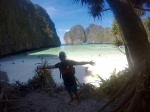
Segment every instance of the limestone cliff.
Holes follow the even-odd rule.
[[[111,28],[104,28],[101,26],[93,24],[91,24],[84,30],[82,26],[80,25],[73,26],[69,32],[65,33],[64,39],[66,44],[75,44],[90,43],[112,43],[114,40],[114,38],[112,38],[111,33]]]
[[[65,34],[64,39],[66,44],[81,44],[86,42],[86,39],[84,29],[81,25],[76,25],[74,26],[70,29],[71,30],[66,33]]]
[[[101,26],[93,24],[90,24],[85,30],[86,37],[87,39],[87,43],[110,43],[115,39],[111,37],[111,29],[109,28],[104,28]]]
[[[37,5],[35,5],[29,0],[0,0],[0,56],[10,54],[24,51],[41,48],[46,47],[54,46],[58,46],[61,44],[58,36],[56,32],[55,26],[53,22],[51,20],[49,16],[45,10],[41,7]]]

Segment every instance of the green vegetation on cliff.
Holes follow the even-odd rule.
[[[54,46],[58,46],[61,44],[54,25],[46,11],[41,7],[37,5],[31,4],[33,3],[28,0],[1,0],[0,3],[0,56],[23,51],[29,50],[46,47]]]
[[[93,24],[90,24],[84,31],[84,28],[80,25],[76,25],[71,28],[70,31],[66,32],[64,36],[65,43],[68,44],[75,44],[90,43],[112,43],[113,39],[114,40],[111,35],[111,29],[109,28],[104,28],[101,26]]]

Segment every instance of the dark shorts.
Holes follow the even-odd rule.
[[[77,84],[76,83],[74,84],[65,84],[65,87],[68,92],[78,93],[77,92]]]

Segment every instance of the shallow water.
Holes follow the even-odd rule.
[[[117,71],[123,70],[127,65],[126,56],[118,50],[119,49],[114,46],[109,44],[84,44],[80,45],[66,45],[58,47],[53,48],[49,48],[37,50],[27,53],[20,54],[0,59],[0,69],[7,72],[10,82],[15,82],[13,81],[19,80],[22,82],[27,82],[28,79],[33,77],[35,75],[34,70],[41,62],[41,58],[43,60],[47,60],[49,64],[53,65],[54,64],[58,62],[59,62],[58,55],[59,51],[65,51],[67,55],[67,58],[72,60],[79,61],[89,61],[93,60],[96,64],[95,66],[88,65],[80,66],[76,66],[76,76],[79,80],[81,82],[94,82],[99,79],[97,79],[96,74],[98,74],[102,77],[104,78],[108,78],[111,74],[114,69]],[[63,80],[59,78],[59,70],[55,68],[52,72],[54,78],[57,83],[61,83],[62,81]],[[86,74],[86,70],[88,66],[88,74]],[[123,47],[122,50],[124,51]]]
[[[68,57],[85,57],[92,58],[92,56],[103,56],[101,57],[110,56],[119,55],[123,55],[115,46],[108,44],[83,44],[81,45],[65,45],[60,47],[52,48],[43,49],[34,51],[29,54],[29,56],[34,57],[32,56],[37,56],[52,57],[57,57],[59,52],[61,51],[65,51]],[[122,50],[124,50],[123,48]]]

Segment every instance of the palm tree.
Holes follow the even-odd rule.
[[[75,0],[73,1],[79,2],[83,5],[87,6],[89,10],[89,12],[94,18],[98,18],[101,17],[101,12],[110,9],[113,11],[115,18],[117,21],[120,27],[123,34],[123,39],[127,48],[128,52],[129,50],[129,55],[132,62],[132,70],[130,71],[131,75],[130,79],[127,82],[116,94],[112,99],[103,106],[100,110],[101,111],[106,107],[119,96],[122,95],[123,99],[117,106],[113,111],[115,112],[119,111],[136,112],[150,112],[150,60],[150,46],[147,35],[141,20],[138,14],[137,13],[137,9],[143,10],[141,14],[145,13],[145,11],[150,11],[150,0],[98,0]],[[111,7],[107,9],[106,10],[105,5],[106,1],[109,5]]]

